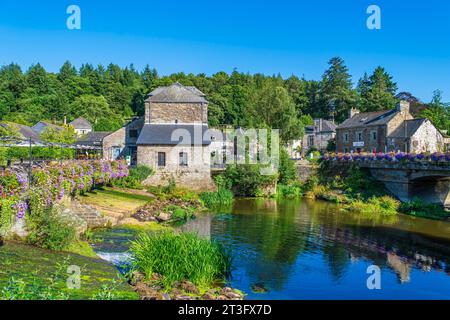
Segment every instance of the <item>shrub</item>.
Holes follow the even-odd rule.
[[[277,187],[277,196],[281,198],[292,199],[300,197],[303,195],[303,190],[302,186],[298,183],[293,183],[288,185],[278,184]]]
[[[172,218],[174,220],[186,220],[193,217],[194,215],[194,211],[195,209],[191,207],[183,208],[179,206],[171,204],[172,205],[169,205],[162,210],[165,212],[171,212]]]
[[[152,168],[144,165],[140,165],[135,167],[130,168],[128,176],[122,179],[114,180],[110,181],[112,185],[118,187],[134,189],[143,189],[142,182],[150,176],[153,172]]]
[[[64,250],[77,240],[77,235],[76,230],[72,223],[66,219],[64,219],[56,209],[52,208],[42,210],[41,212],[34,211],[32,215],[30,215],[28,219],[30,232],[27,241],[31,244],[47,249],[56,250]]]
[[[288,184],[292,181],[296,179],[297,175],[297,173],[295,163],[292,159],[290,159],[289,155],[285,149],[286,148],[281,148],[280,155],[279,173],[278,180],[279,183],[287,185]]]
[[[261,166],[257,165],[252,165],[244,164],[242,165],[232,165],[228,166],[225,172],[225,179],[228,180],[235,195],[242,196],[259,196],[263,188],[271,184],[276,183],[277,179],[277,175],[262,175],[260,172]]]
[[[428,218],[435,219],[444,219],[448,217],[450,213],[446,211],[443,207],[437,204],[426,204],[419,198],[415,198],[411,201],[402,203],[399,210],[403,213],[415,216]]]
[[[208,240],[199,238],[196,234],[184,233],[179,234],[170,232],[161,232],[151,236],[147,234],[143,233],[131,245],[130,249],[134,258],[133,267],[144,273],[149,280],[155,272],[162,275],[162,285],[169,290],[177,281],[188,280],[199,286],[209,286],[219,279],[224,280],[229,273],[230,269],[230,259],[222,245]]]
[[[222,205],[230,205],[234,202],[234,197],[233,193],[229,190],[222,187],[219,187],[218,191],[214,192],[204,192],[200,194],[200,198],[203,202],[206,207],[211,208]]]

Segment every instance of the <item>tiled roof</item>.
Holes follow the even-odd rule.
[[[80,117],[69,123],[71,125],[76,129],[88,129],[92,130],[92,126],[90,122],[84,118],[82,117]]]
[[[205,96],[201,91],[194,87],[184,86],[177,82],[172,85],[167,87],[159,87],[152,91],[147,97],[146,101],[150,102],[161,103],[207,103]]]
[[[176,145],[180,144],[185,145],[209,145],[211,142],[210,135],[205,135],[205,133],[208,129],[208,125],[194,124],[145,124],[140,134],[136,143],[138,145]],[[183,138],[186,134],[186,139],[190,139],[192,141],[184,141]],[[201,135],[196,142],[196,137],[201,134]]]

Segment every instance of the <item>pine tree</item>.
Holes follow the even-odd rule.
[[[351,76],[348,72],[348,68],[346,67],[343,59],[339,57],[334,57],[329,62],[329,67],[324,74],[320,86],[320,102],[321,116],[327,118],[334,118],[337,122],[341,122],[347,118],[349,110],[356,105],[356,93],[352,86]]]
[[[388,110],[393,108],[398,100],[395,96],[397,89],[397,84],[392,80],[392,76],[387,73],[383,67],[377,67],[369,78],[365,75],[360,81],[358,87],[358,92],[360,93],[361,101],[360,107],[362,111],[373,111]]]

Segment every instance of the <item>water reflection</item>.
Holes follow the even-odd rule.
[[[336,298],[333,288],[351,292],[356,284],[363,290],[361,285],[366,266],[376,264],[396,277],[396,281],[391,283],[387,280],[388,289],[397,290],[399,285],[406,284],[417,286],[417,298],[424,298],[419,293],[427,283],[417,271],[431,273],[438,286],[435,290],[440,294],[450,298],[450,279],[446,275],[443,281],[437,274],[445,272],[450,275],[450,224],[405,216],[380,220],[340,211],[338,207],[328,203],[303,200],[282,201],[259,199],[255,200],[238,200],[233,207],[232,214],[223,214],[201,217],[184,225],[183,230],[194,231],[198,230],[202,235],[220,241],[232,250],[234,267],[232,283],[248,292],[253,284],[261,283],[270,289],[267,298],[303,298],[308,291],[318,290],[331,291],[328,297],[325,292],[323,298]]]

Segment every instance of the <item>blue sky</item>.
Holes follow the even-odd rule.
[[[401,91],[409,91],[425,101],[430,99],[434,89],[444,90],[444,99],[450,102],[450,1],[442,0],[411,1],[395,0],[314,0],[288,0],[266,1],[240,0],[215,1],[191,0],[180,1],[150,0],[146,1],[64,0],[14,1],[2,0],[0,4],[0,64],[16,62],[26,69],[33,63],[39,62],[50,71],[57,71],[66,59],[78,66],[85,62],[106,64],[113,62],[123,66],[133,63],[138,69],[148,64],[163,74],[175,72],[212,73],[223,70],[229,72],[236,68],[242,72],[304,76],[308,79],[320,79],[329,58],[339,55],[345,59],[355,83],[365,70],[370,72],[378,65],[384,66],[394,77]],[[366,26],[366,9],[371,3],[381,7],[382,30],[369,30]],[[66,8],[74,3],[81,8],[81,30],[68,30],[66,26]]]

